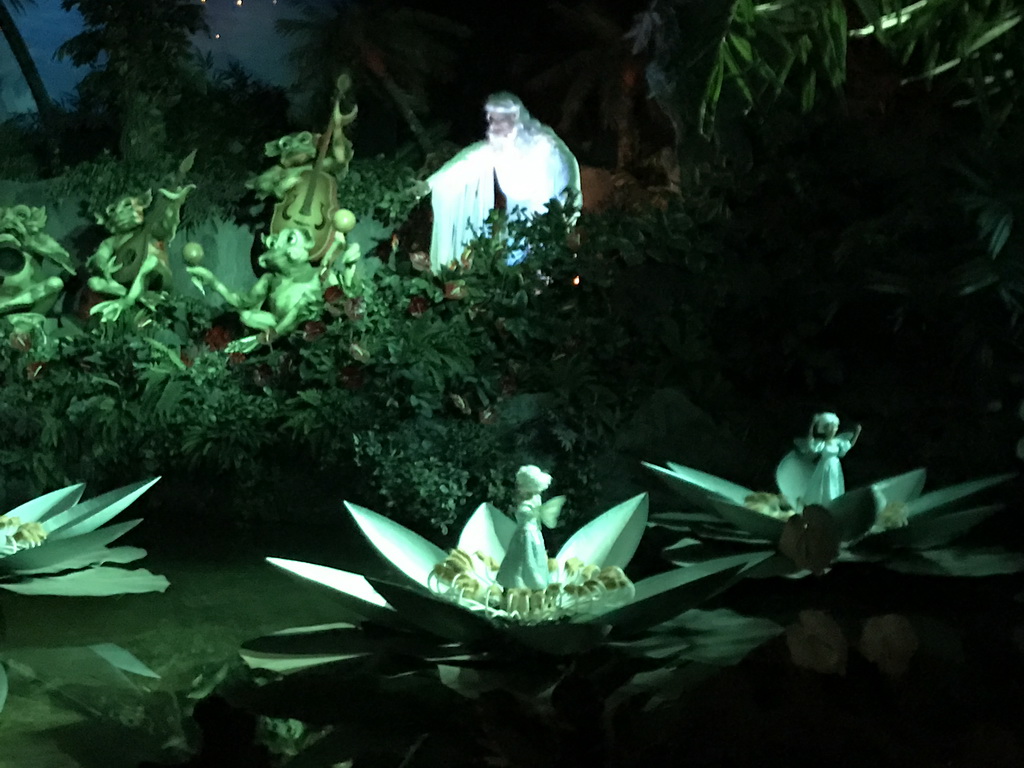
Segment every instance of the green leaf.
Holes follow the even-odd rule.
[[[649,577],[636,584],[636,594],[634,602],[603,614],[591,620],[614,626],[609,637],[613,640],[625,638],[666,621],[692,608],[731,585],[748,569],[768,559],[772,552],[723,558],[672,570],[664,573]]]
[[[714,497],[720,497],[737,505],[742,505],[747,497],[753,493],[751,490],[732,482],[698,470],[669,462],[666,469],[646,462],[642,465],[653,471],[672,488],[689,499],[698,500],[712,510]]]
[[[85,484],[77,484],[68,487],[50,492],[22,504],[6,513],[6,516],[19,518],[23,523],[40,521],[57,514],[74,506],[80,500],[85,488]]]
[[[966,497],[1006,482],[1016,477],[1016,473],[1005,473],[959,484],[934,491],[911,500],[907,504],[907,516],[912,519],[920,515],[943,514],[950,505]]]
[[[773,518],[744,506],[716,500],[712,505],[721,518],[740,530],[762,541],[777,545],[785,525],[785,521]]]
[[[158,477],[119,488],[92,498],[78,504],[62,513],[44,519],[49,532],[47,542],[57,541],[94,530],[105,524],[129,506],[161,479]]]
[[[153,574],[143,569],[130,570],[101,566],[60,576],[35,578],[23,582],[10,584],[0,584],[0,589],[24,595],[40,595],[101,597],[125,594],[135,594],[165,591],[169,583],[165,577]]]
[[[411,589],[371,578],[370,583],[406,621],[440,637],[463,642],[468,642],[480,640],[493,634],[494,628],[490,621],[478,614],[441,599],[423,589]]]
[[[919,516],[910,520],[907,526],[871,535],[864,540],[865,544],[873,548],[882,547],[925,549],[942,546],[951,542],[976,526],[1003,507],[999,503],[932,517]]]
[[[886,560],[885,564],[888,569],[903,573],[925,575],[964,577],[983,577],[1018,573],[1024,570],[1024,553],[1005,551],[1000,548],[967,548],[949,547],[902,554]]]

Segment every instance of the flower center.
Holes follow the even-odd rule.
[[[41,524],[33,522],[23,523],[16,517],[0,516],[0,556],[11,555],[21,550],[37,546],[46,539],[47,533]]]
[[[906,503],[895,501],[890,501],[877,513],[874,528],[876,530],[885,531],[904,527],[909,524],[907,509]]]
[[[543,589],[505,588],[498,584],[496,578],[501,563],[486,554],[453,549],[443,562],[435,565],[428,580],[428,587],[434,592],[471,610],[483,612],[489,617],[524,623],[541,623],[594,612],[599,608],[606,610],[632,601],[635,593],[634,585],[618,566],[601,567],[585,563],[577,558],[570,558],[562,563],[553,558],[548,559],[549,584]]]
[[[761,514],[781,520],[787,520],[797,512],[783,495],[764,492],[756,492],[751,494],[744,499],[744,506]]]

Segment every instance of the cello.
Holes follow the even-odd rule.
[[[333,217],[338,208],[337,193],[337,181],[333,175],[323,169],[328,147],[333,139],[335,121],[333,114],[327,129],[321,136],[314,165],[302,173],[298,181],[275,206],[270,225],[270,234],[275,235],[286,229],[303,229],[308,232],[314,243],[310,251],[310,262],[319,263],[328,250],[334,237]]]

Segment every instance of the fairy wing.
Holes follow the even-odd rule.
[[[538,515],[543,525],[549,528],[553,528],[557,523],[558,518],[566,500],[566,496],[558,496],[545,501],[540,507],[538,511]]]

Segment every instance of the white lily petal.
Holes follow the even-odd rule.
[[[458,541],[458,548],[472,554],[481,553],[491,557],[500,562],[504,559],[507,547],[516,528],[516,523],[489,503],[483,503],[474,512],[464,526]]]
[[[428,579],[434,567],[445,560],[448,554],[426,539],[392,520],[370,510],[345,501],[345,505],[362,532],[374,547],[391,563],[419,585],[427,589]]]
[[[610,509],[585,525],[569,538],[558,553],[557,558],[561,563],[574,556],[586,563],[601,567],[614,566],[625,568],[634,555],[645,530],[648,516],[648,496],[644,492]]]
[[[776,485],[780,492],[791,505],[799,505],[807,492],[815,466],[814,462],[794,450],[786,454],[778,464],[776,470]]]
[[[700,491],[721,496],[737,504],[743,504],[744,500],[754,492],[740,485],[705,472],[671,462],[667,462],[667,469],[646,463],[643,464],[650,469],[693,486]]]
[[[302,577],[316,582],[382,608],[391,608],[387,602],[369,583],[363,576],[349,572],[325,566],[281,558],[267,557],[267,562]]]
[[[65,538],[95,530],[106,523],[129,506],[156,483],[159,478],[149,480],[122,487],[80,503],[58,514],[51,515],[44,519],[50,540],[55,540]]]
[[[926,471],[923,467],[906,473],[881,480],[871,484],[880,509],[888,503],[905,503],[920,496],[926,481]]]
[[[282,675],[296,672],[334,662],[355,658],[366,654],[342,654],[326,655],[320,654],[302,655],[280,654],[242,649],[238,654],[249,668],[271,671]]]
[[[6,513],[5,516],[18,518],[22,523],[39,522],[44,516],[69,509],[77,503],[83,494],[85,487],[84,482],[61,489],[50,492],[24,503]]]

